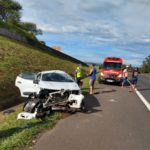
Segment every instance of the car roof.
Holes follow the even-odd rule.
[[[50,70],[48,71],[43,71],[39,72],[43,74],[44,73],[67,73],[61,70]]]

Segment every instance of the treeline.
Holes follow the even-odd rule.
[[[0,0],[0,22],[4,22],[6,23],[15,25],[20,28],[34,35],[34,36],[40,34],[42,34],[42,31],[41,30],[37,28],[36,24],[31,22],[22,22],[21,19],[21,15],[22,7],[18,2],[11,0]]]
[[[143,73],[150,73],[150,54],[149,56],[144,59],[146,60],[144,60],[142,65],[141,70]]]

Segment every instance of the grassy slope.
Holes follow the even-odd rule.
[[[28,45],[23,44],[16,41],[11,40],[7,38],[0,36],[0,92],[0,99],[1,101],[11,97],[12,96],[16,96],[17,90],[14,86],[14,82],[17,75],[21,72],[28,71],[32,72],[36,72],[44,70],[59,69],[63,70],[69,73],[70,74],[74,74],[76,66],[76,64],[68,60],[64,60],[59,58],[55,56],[53,56],[48,53],[32,47]],[[86,72],[85,70],[88,70],[87,66],[84,70]]]

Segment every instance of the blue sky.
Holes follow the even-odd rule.
[[[16,0],[23,6],[22,17],[23,21],[33,22],[37,24],[38,28],[43,29],[43,35],[38,37],[40,40],[45,41],[48,46],[58,45],[62,47],[61,51],[65,53],[83,61],[101,63],[104,57],[110,56],[114,56],[123,58],[125,64],[131,64],[136,66],[140,66],[145,57],[147,57],[150,53],[150,0],[49,0]]]

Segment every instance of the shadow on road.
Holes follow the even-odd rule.
[[[83,92],[85,90],[89,90],[89,88],[82,88]],[[94,90],[98,89],[100,88],[94,88]]]
[[[96,95],[100,94],[100,92],[94,92],[94,95]]]
[[[99,111],[103,111],[98,109],[94,108],[97,107],[101,106],[101,105],[97,98],[93,95],[87,95],[85,98],[85,104],[87,111],[87,113],[94,113]]]
[[[107,93],[116,92],[118,90],[112,89],[105,89],[100,92],[102,93]]]

